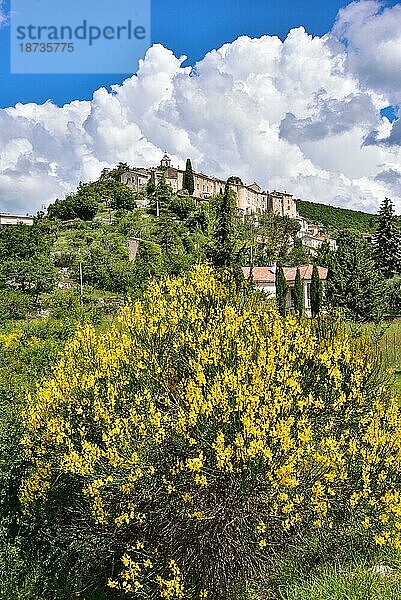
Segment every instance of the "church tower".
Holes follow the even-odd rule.
[[[165,153],[162,159],[160,164],[160,168],[164,170],[169,169],[171,166],[171,160],[169,156]]]

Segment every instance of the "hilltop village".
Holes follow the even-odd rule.
[[[332,250],[336,250],[336,241],[323,233],[317,224],[309,222],[298,214],[296,201],[292,194],[275,190],[271,191],[265,191],[255,182],[248,185],[243,183],[240,178],[236,177],[230,179],[230,188],[235,192],[237,199],[237,217],[243,217],[247,215],[259,215],[266,212],[296,220],[299,224],[299,230],[297,234],[301,241],[303,246],[309,250],[311,254],[315,255],[317,250],[324,242],[328,242]],[[164,178],[174,194],[178,194],[183,190],[185,171],[172,165],[170,157],[165,153],[158,166],[149,168],[137,167],[132,168],[121,174],[120,182],[128,186],[136,195],[145,192],[149,182],[155,186]],[[202,203],[219,194],[223,193],[226,181],[222,179],[199,172],[193,171],[194,190],[192,196],[196,201]],[[146,208],[147,200],[142,203],[142,208]],[[187,190],[184,195],[188,195]]]

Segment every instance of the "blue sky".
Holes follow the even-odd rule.
[[[284,39],[290,29],[302,25],[313,35],[322,35],[331,29],[338,10],[349,2],[336,0],[279,0],[185,0],[152,0],[152,43],[161,43],[178,55],[188,55],[188,64],[192,64],[203,57],[209,51],[235,39],[242,34],[257,38],[263,34],[276,35]],[[34,102],[41,103],[50,98],[56,104],[61,105],[74,99],[90,99],[94,90],[100,87],[122,82],[126,76],[113,74],[101,75],[10,75],[9,36],[9,28],[3,27],[0,31],[0,107],[12,106],[19,102]],[[9,6],[9,0],[5,4],[6,10]],[[99,0],[99,5],[106,0]],[[133,72],[137,71],[134,64]]]

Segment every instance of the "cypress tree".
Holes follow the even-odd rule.
[[[297,268],[294,291],[294,306],[295,312],[300,318],[303,313],[303,289],[300,272],[299,268]]]
[[[226,182],[224,194],[221,197],[221,199],[217,206],[216,213],[216,224],[214,232],[214,242],[213,249],[211,253],[211,258],[215,267],[232,267],[234,263],[235,237],[235,227],[234,223],[235,215],[235,194],[230,188],[230,184]]]
[[[286,313],[286,302],[288,290],[288,286],[285,277],[283,269],[281,265],[279,265],[276,270],[275,280],[276,294],[276,300],[278,311],[281,316],[285,317]]]
[[[311,285],[310,293],[310,297],[312,317],[314,317],[318,315],[320,311],[322,303],[322,283],[320,279],[318,268],[315,264],[313,267]]]
[[[380,207],[378,214],[378,223],[375,238],[375,257],[377,266],[384,278],[389,279],[396,275],[401,273],[401,233],[397,223],[397,218],[394,211],[394,207],[391,199],[385,198]]]
[[[194,180],[191,162],[192,161],[188,158],[186,162],[186,167],[183,178],[183,189],[187,191],[190,195],[192,195],[194,191]]]

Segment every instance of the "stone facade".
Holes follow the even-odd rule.
[[[285,192],[279,192],[275,190],[268,194],[267,205],[267,210],[271,212],[280,216],[287,216],[291,218],[296,219],[298,215],[297,212],[296,203],[292,195]]]

